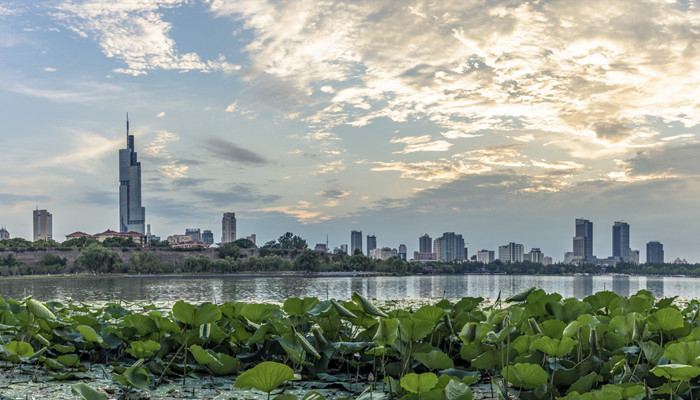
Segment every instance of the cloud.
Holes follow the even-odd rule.
[[[179,53],[175,42],[169,35],[173,25],[163,19],[163,11],[182,6],[186,2],[182,0],[168,0],[117,2],[106,0],[89,0],[81,3],[66,1],[56,6],[53,16],[67,28],[84,38],[92,38],[98,42],[104,54],[109,58],[117,58],[126,64],[126,68],[115,68],[115,72],[135,75],[143,75],[153,70],[173,70],[184,71],[197,70],[205,72],[219,70],[227,72],[237,70],[236,66],[229,63],[221,56],[214,60],[202,60],[197,53]]]
[[[118,191],[112,191],[108,192],[102,191],[88,191],[84,193],[82,199],[78,200],[84,203],[92,206],[109,207],[115,207],[119,202]]]
[[[121,95],[124,90],[122,87],[112,84],[89,82],[73,82],[42,84],[31,82],[18,83],[10,84],[6,89],[12,92],[28,96],[41,98],[60,103],[93,103],[97,101],[104,101]],[[6,85],[0,82],[0,87]]]
[[[263,165],[268,164],[271,162],[261,155],[249,150],[245,149],[225,140],[216,138],[205,139],[205,149],[209,151],[214,156],[223,160],[233,162],[249,165]]]
[[[45,67],[43,70],[43,71],[48,72],[55,72],[58,70],[55,68],[49,67]]]
[[[44,195],[28,195],[8,193],[4,193],[0,192],[0,202],[3,204],[8,205],[11,209],[18,205],[25,205],[29,203],[47,203],[53,200],[51,197]]]
[[[159,113],[156,116],[156,117],[161,118],[165,116],[165,112],[164,111]]]
[[[187,165],[183,165],[174,161],[167,164],[162,165],[158,167],[158,171],[163,175],[169,178],[176,179],[181,179],[186,177],[186,173],[189,168]]]
[[[443,160],[438,162],[426,161],[409,163],[393,161],[389,162],[372,162],[375,166],[370,168],[371,171],[379,172],[388,171],[395,171],[399,172],[401,178],[412,179],[423,181],[449,181],[454,180],[463,175],[478,174],[491,171],[491,167],[479,165],[471,165],[460,162],[454,162]]]
[[[171,142],[179,141],[180,139],[176,134],[164,130],[158,132],[156,138],[152,140],[149,144],[144,147],[144,151],[149,155],[156,158],[169,159],[171,158],[171,156],[167,149],[167,144]]]
[[[346,197],[351,193],[348,191],[341,190],[335,189],[327,189],[329,190],[324,190],[316,193],[317,196],[321,196],[330,199],[337,199]]]
[[[250,204],[260,205],[274,202],[280,200],[281,196],[275,194],[269,195],[261,194],[258,188],[249,184],[236,184],[223,191],[207,190],[196,190],[195,195],[203,200],[207,204],[218,207],[235,205]]]
[[[325,215],[310,203],[306,201],[300,201],[293,205],[279,206],[256,209],[251,211],[255,212],[272,213],[280,213],[294,218],[300,223],[305,224],[320,223],[331,219],[331,217]]]
[[[109,139],[95,133],[84,131],[70,132],[69,137],[73,138],[70,152],[63,154],[41,158],[29,163],[28,168],[35,168],[60,167],[96,174],[98,171],[98,166],[103,163],[108,154],[115,154],[123,143],[123,137],[113,139]]]
[[[679,147],[670,147],[641,151],[630,158],[622,160],[618,160],[617,171],[611,172],[608,176],[612,179],[620,181],[630,181],[653,180],[682,177],[700,177],[700,157],[697,156],[700,152],[700,143],[694,143]]]
[[[316,167],[316,174],[338,173],[342,171],[346,168],[343,160],[332,161],[332,162],[316,164],[315,169]]]
[[[228,105],[225,110],[227,112],[234,112],[236,109],[238,105],[238,101],[234,101],[234,102]]]

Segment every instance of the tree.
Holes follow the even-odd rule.
[[[236,243],[237,242],[227,243],[220,247],[218,251],[219,254],[219,258],[223,258],[230,257],[237,260],[240,256],[240,251],[239,247]]]
[[[97,239],[91,237],[85,236],[80,237],[76,237],[65,241],[61,243],[60,247],[86,247],[94,243],[98,243]]]
[[[300,255],[295,259],[294,264],[294,269],[297,270],[305,271],[310,273],[314,273],[320,271],[320,265],[319,254],[314,251],[306,249],[302,251]]]
[[[147,253],[137,252],[132,254],[129,260],[129,271],[132,272],[141,274],[142,273],[157,273],[161,272],[161,264],[159,260],[156,255]]]
[[[65,267],[67,264],[67,260],[64,256],[63,258],[49,253],[45,255],[42,259],[37,262],[37,265],[45,267],[52,266],[56,266]]]
[[[241,238],[233,242],[235,245],[242,249],[256,248],[256,245],[250,240],[245,238]]]
[[[286,232],[286,233],[278,238],[279,247],[283,249],[295,249],[302,250],[307,248],[307,244],[306,240],[302,239],[301,237],[297,236],[290,232]]]
[[[113,236],[105,239],[101,244],[105,247],[119,247],[123,248],[128,247],[139,247],[134,241],[129,238],[121,237],[117,236]]]
[[[348,258],[348,263],[352,270],[359,271],[368,271],[373,269],[373,263],[371,259],[365,256],[360,252],[356,251],[354,255],[353,255]]]
[[[99,273],[110,273],[118,271],[122,267],[122,262],[118,254],[115,252],[106,248],[99,244],[92,244],[83,250],[82,250],[75,263],[79,268],[96,274]]]
[[[58,247],[59,245],[57,242],[52,239],[47,241],[43,240],[39,240],[33,243],[31,247],[37,248],[41,248]]]

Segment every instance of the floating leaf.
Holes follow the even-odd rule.
[[[222,353],[216,353],[216,357],[219,362],[217,363],[211,363],[206,366],[215,374],[219,376],[229,375],[233,375],[237,373],[239,365],[239,360],[226,354]]]
[[[144,361],[143,359],[139,359],[137,362],[125,370],[123,374],[114,374],[113,379],[125,386],[131,387],[147,391],[149,391],[150,380],[147,371],[141,367]]]
[[[215,322],[221,319],[221,310],[215,305],[211,303],[204,303],[196,307],[184,301],[180,300],[173,305],[173,315],[180,321],[189,325],[197,327],[203,324]]]
[[[161,349],[161,345],[157,342],[150,340],[145,341],[135,341],[130,343],[130,348],[126,351],[136,359],[149,357]]]
[[[12,354],[21,357],[28,358],[34,355],[34,349],[29,343],[17,341],[12,341],[6,345],[5,344],[6,349]]]
[[[414,353],[414,358],[426,366],[430,370],[442,369],[446,369],[454,367],[454,363],[452,359],[448,357],[445,353],[440,350],[433,350],[428,353]]]
[[[107,398],[106,394],[95,389],[82,382],[80,382],[71,386],[71,390],[72,394],[79,396],[81,400],[106,400]]]
[[[410,392],[419,394],[424,393],[434,388],[438,382],[438,377],[433,373],[425,373],[419,374],[413,373],[409,373],[403,377],[400,381],[400,386]]]
[[[525,389],[533,389],[546,383],[549,377],[546,371],[540,366],[536,364],[524,363],[517,363],[514,365],[503,368],[502,372],[502,376],[507,378],[508,381],[517,387]]]
[[[297,380],[293,370],[285,364],[269,361],[261,363],[243,373],[235,380],[234,387],[244,389],[253,387],[266,393],[269,393],[278,387],[287,380]]]

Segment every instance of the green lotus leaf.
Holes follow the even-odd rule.
[[[364,313],[373,316],[377,316],[385,318],[388,318],[388,315],[379,309],[375,306],[367,299],[363,296],[357,292],[353,292],[352,298],[360,305]]]
[[[320,359],[321,357],[317,350],[313,347],[303,335],[298,332],[295,332],[295,336],[298,342],[307,354],[317,359]]]
[[[560,358],[570,353],[578,342],[568,337],[565,337],[560,340],[549,338],[551,337],[544,336],[532,342],[531,347],[532,349],[539,350],[550,356]]]
[[[197,327],[203,324],[215,322],[221,319],[221,310],[215,305],[211,303],[204,303],[196,307],[193,305],[181,300],[175,303],[172,310],[173,314],[177,319],[186,324]]]
[[[65,369],[65,366],[54,359],[50,358],[40,357],[40,361],[44,363],[48,368],[58,371]]]
[[[269,393],[278,387],[287,380],[297,380],[293,370],[285,364],[269,361],[261,363],[250,369],[242,373],[235,381],[234,386],[236,388],[246,389],[252,387],[267,393]]]
[[[454,363],[452,359],[448,357],[445,353],[440,350],[433,350],[427,353],[414,353],[414,358],[426,366],[430,370],[442,369],[446,369],[454,367]]]
[[[513,295],[505,299],[506,302],[516,302],[525,301],[530,294],[531,293],[537,289],[533,286]]]
[[[420,394],[429,391],[435,387],[438,382],[438,377],[433,373],[425,373],[419,374],[413,373],[409,373],[403,377],[400,381],[400,386],[406,390],[412,393]]]
[[[664,331],[670,331],[676,329],[683,328],[684,322],[681,312],[677,309],[672,307],[668,307],[659,310],[653,313],[652,316],[661,330]]]
[[[80,382],[71,386],[71,392],[82,400],[105,400],[108,398],[105,393],[103,393],[93,388],[82,382]]]
[[[194,356],[198,364],[206,365],[212,363],[216,363],[221,364],[212,351],[203,349],[200,345],[190,345],[189,350]]]
[[[208,368],[215,374],[219,376],[229,375],[233,375],[237,373],[239,365],[239,360],[226,354],[222,353],[216,353],[216,357],[219,362],[207,364],[207,368]]]
[[[507,380],[515,386],[524,389],[533,389],[546,383],[549,377],[546,371],[540,366],[536,364],[524,363],[517,363],[514,365],[503,368],[502,372],[502,376],[507,377]]]
[[[147,371],[141,367],[144,361],[143,359],[139,359],[137,362],[125,370],[123,374],[113,374],[113,379],[125,386],[131,387],[146,391],[149,391],[150,380]]]
[[[562,333],[562,337],[568,337],[572,338],[578,335],[578,331],[581,327],[581,323],[578,321],[571,321],[565,328]]]
[[[664,348],[655,343],[651,341],[645,341],[640,343],[640,347],[644,354],[644,355],[651,365],[656,365],[660,360],[664,352]]]
[[[145,341],[135,341],[130,343],[130,348],[126,351],[136,359],[149,357],[161,349],[161,345],[157,342],[150,340]]]
[[[316,391],[310,391],[306,393],[302,399],[303,400],[326,400],[325,396],[324,396],[320,393]]]
[[[315,297],[301,299],[297,297],[287,299],[284,303],[283,309],[288,315],[292,315],[301,317],[304,316],[317,305],[321,302]]]
[[[279,306],[271,304],[262,304],[248,303],[243,306],[241,311],[241,315],[250,321],[258,324],[268,319],[273,310],[279,310]]]
[[[349,318],[350,319],[354,319],[358,317],[339,302],[334,299],[330,299],[331,303],[341,317]]]
[[[444,393],[446,400],[472,400],[473,394],[471,390],[468,385],[459,381],[455,379],[451,379],[445,388]]]
[[[399,318],[399,338],[405,342],[421,340],[431,333],[432,333],[435,327],[435,324],[429,321],[421,319],[403,318]]]
[[[663,357],[670,360],[675,364],[682,364],[696,366],[700,366],[700,341],[694,341],[692,342],[683,342],[670,344],[664,352]]]
[[[56,319],[55,315],[42,303],[34,299],[28,299],[26,302],[27,307],[32,314],[39,318],[52,320]]]
[[[79,363],[79,359],[77,356],[64,354],[57,357],[56,356],[56,361],[67,367],[73,367],[78,365]]]
[[[76,329],[78,330],[87,341],[95,343],[103,343],[103,338],[99,335],[97,333],[92,327],[85,325],[78,325]]]
[[[70,346],[58,344],[54,344],[52,347],[61,353],[71,353],[76,351],[75,346]]]
[[[579,393],[584,393],[589,392],[595,383],[602,382],[603,378],[595,372],[590,372],[590,373],[580,378],[575,382],[567,390],[567,394],[575,391]]]
[[[559,320],[553,319],[551,320],[547,320],[540,323],[539,322],[539,326],[543,334],[553,339],[560,339],[563,337],[563,333],[567,325],[567,324]]]
[[[414,320],[421,319],[429,321],[436,324],[441,321],[445,313],[443,309],[432,305],[426,305],[421,307],[414,313],[412,317]]]
[[[133,314],[123,317],[123,326],[129,327],[136,328],[139,336],[144,336],[154,332],[158,332],[158,328],[156,325],[155,321],[148,316],[140,314]]]
[[[32,346],[28,343],[19,341],[12,341],[4,346],[12,354],[24,358],[28,358],[34,355],[34,350]]]
[[[660,377],[670,378],[672,380],[688,380],[697,377],[700,373],[700,367],[687,365],[677,364],[667,364],[665,365],[660,365],[653,368],[651,372]]]
[[[373,341],[379,346],[389,346],[393,344],[398,336],[399,320],[395,318],[383,318],[379,320],[377,331],[374,337],[373,336]]]

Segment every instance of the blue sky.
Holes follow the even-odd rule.
[[[306,238],[311,245],[329,240],[332,247],[349,242],[351,228],[376,235],[379,247],[406,244],[410,253],[417,249],[419,236],[427,232],[434,237],[451,230],[463,234],[471,252],[515,241],[560,260],[571,247],[575,217],[594,221],[594,253],[602,258],[611,254],[611,226],[616,219],[630,222],[632,248],[643,251],[648,240],[664,242],[667,261],[679,257],[700,262],[697,229],[699,188],[700,10],[695,2],[653,1],[580,2],[562,1],[404,1],[341,2],[314,0],[284,1],[118,1],[4,1],[0,6],[0,101],[3,156],[0,160],[0,223],[14,236],[31,237],[31,210],[38,206],[53,213],[55,237],[59,240],[73,231],[97,232],[118,227],[117,151],[125,145],[125,115],[128,111],[143,171],[143,199],[152,232],[164,237],[194,227],[211,230],[220,238],[222,212],[237,212],[239,236],[256,233],[261,243],[290,230]]]

